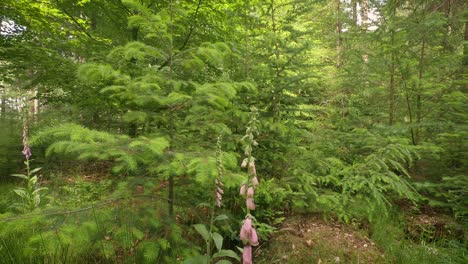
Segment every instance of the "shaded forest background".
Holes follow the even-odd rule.
[[[466,230],[468,218],[468,179],[466,173],[466,100],[468,65],[468,16],[466,2],[457,0],[375,1],[371,0],[323,1],[297,0],[245,1],[53,0],[4,0],[0,6],[0,219],[1,253],[7,263],[82,261],[101,263],[173,263],[192,260],[221,248],[213,236],[214,244],[204,248],[204,241],[191,226],[199,222],[213,227],[227,248],[236,251],[241,245],[238,232],[245,215],[244,202],[238,190],[247,177],[247,171],[240,166],[247,153],[244,139],[253,107],[258,110],[258,132],[251,150],[260,182],[255,194],[255,225],[265,249],[292,215],[316,215],[354,227],[373,239],[386,257],[367,261],[378,263],[466,263]],[[22,133],[27,130],[32,151],[31,167],[42,167],[34,183],[12,178],[11,174],[23,172],[29,181],[32,177],[23,167]],[[214,180],[221,174],[225,185],[219,221],[213,225],[215,190]],[[335,252],[307,258],[303,263],[334,263]],[[253,258],[270,264],[274,257],[258,249]],[[345,253],[345,263],[359,263],[359,253]],[[22,185],[32,194],[27,199],[12,190]],[[48,189],[34,193],[40,186]]]

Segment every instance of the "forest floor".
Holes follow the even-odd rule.
[[[270,240],[266,248],[259,247],[256,251],[257,263],[315,263],[319,264],[332,263],[376,263],[383,262],[385,256],[382,250],[361,230],[350,225],[345,225],[339,222],[331,220],[324,221],[321,215],[297,215],[287,219]]]

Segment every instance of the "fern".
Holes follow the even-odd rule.
[[[135,139],[131,139],[127,136],[115,135],[103,132],[91,130],[74,124],[66,124],[59,126],[46,129],[38,133],[32,138],[31,143],[35,145],[42,145],[47,146],[46,156],[67,156],[81,160],[106,160],[114,161],[115,165],[112,170],[114,173],[136,172],[139,168],[139,164],[149,164],[154,158],[162,156],[165,149],[169,146],[169,142],[164,138],[159,137],[155,138],[140,137]]]
[[[343,176],[341,183],[343,194],[348,195],[363,194],[367,196],[366,200],[369,206],[369,210],[373,211],[374,206],[384,210],[391,204],[387,196],[392,193],[401,198],[405,198],[415,202],[420,198],[416,190],[403,176],[410,177],[405,166],[413,161],[413,157],[417,155],[404,146],[393,144],[389,144],[364,158],[362,162],[357,162],[351,166],[345,168],[338,173]]]

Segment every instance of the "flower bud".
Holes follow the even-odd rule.
[[[249,186],[247,190],[247,197],[253,198],[254,194],[254,188],[251,186]]]
[[[241,166],[243,168],[245,168],[247,165],[248,160],[249,159],[245,158],[242,163]]]
[[[246,204],[247,208],[251,210],[255,210],[255,205],[253,199],[254,198],[248,197],[246,200]]]
[[[255,175],[252,179],[252,185],[254,186],[258,186],[259,184],[258,179]]]
[[[245,195],[246,193],[246,186],[247,185],[243,184],[240,189],[240,195]]]

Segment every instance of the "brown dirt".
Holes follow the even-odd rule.
[[[314,215],[310,216],[295,216],[286,220],[269,242],[268,248],[260,246],[256,251],[257,263],[316,263],[320,264],[331,263],[382,263],[385,257],[380,249],[376,246],[374,242],[350,226],[334,221],[323,221],[320,216]]]

